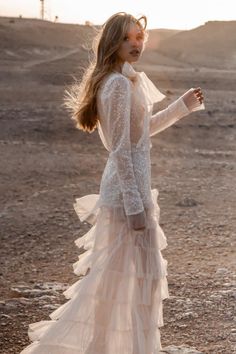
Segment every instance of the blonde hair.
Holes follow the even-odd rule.
[[[124,12],[118,12],[110,17],[103,25],[101,29],[96,36],[93,42],[92,48],[94,53],[94,59],[89,66],[83,75],[81,82],[75,82],[69,89],[65,91],[64,103],[67,109],[71,112],[72,116],[76,123],[77,128],[90,133],[96,129],[99,120],[96,101],[96,96],[102,80],[110,73],[114,70],[118,60],[117,52],[127,32],[129,24],[134,23],[140,27],[144,35],[144,44],[146,41],[148,36],[146,31],[147,19],[144,15],[137,19],[133,16]],[[145,22],[142,24],[142,20]]]

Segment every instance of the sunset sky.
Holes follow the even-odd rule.
[[[117,1],[105,0],[94,1],[90,0],[45,0],[45,15],[46,19],[54,21],[55,16],[59,16],[59,22],[74,23],[82,24],[87,20],[95,24],[102,24],[109,17],[116,12],[123,11],[130,13],[136,16],[144,13],[148,19],[148,28],[190,29],[201,25],[210,20],[236,20],[236,0],[198,0],[194,1],[190,0],[164,0],[160,1],[146,0],[121,0]],[[40,18],[40,0],[0,0],[0,16],[18,16]]]

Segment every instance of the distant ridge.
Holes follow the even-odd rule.
[[[221,69],[236,69],[236,21],[208,21],[203,25],[191,30],[179,32],[172,36],[161,42],[158,51],[163,54],[184,62],[199,66],[213,67]]]
[[[208,67],[220,69],[236,69],[236,21],[208,21],[203,25],[193,29],[189,30],[153,29],[149,30],[149,39],[146,45],[146,49],[141,60],[146,61],[150,64],[171,65],[181,66]],[[11,60],[15,59],[20,60],[34,59],[38,57],[48,56],[58,54],[65,53],[74,49],[83,52],[83,60],[87,56],[86,51],[90,49],[92,41],[96,31],[97,26],[57,23],[36,19],[12,17],[0,17],[0,47],[1,59],[6,60]]]
[[[52,48],[56,47],[65,48],[71,48],[77,45],[83,44],[87,41],[91,41],[95,32],[93,28],[87,25],[56,23],[39,19],[4,17],[0,17],[0,49],[4,48],[17,50],[28,47]]]

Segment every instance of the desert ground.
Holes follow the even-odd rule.
[[[0,25],[1,52],[0,67],[0,173],[1,287],[1,327],[0,354],[19,353],[29,342],[27,332],[29,323],[49,319],[48,314],[66,301],[62,292],[79,278],[73,273],[72,265],[84,250],[76,248],[74,241],[90,229],[90,225],[79,221],[73,208],[75,198],[99,192],[100,180],[108,155],[99,138],[97,131],[91,134],[78,131],[62,103],[65,90],[72,81],[72,75],[81,75],[81,68],[86,67],[88,52],[82,42],[75,48],[75,41],[68,42],[69,34],[64,39],[64,46],[58,42],[53,48],[50,36],[44,36],[49,42],[43,47],[44,38],[30,42],[26,28],[43,28],[47,32],[47,24],[35,21],[21,22],[17,19],[1,18]],[[192,87],[201,87],[205,98],[205,111],[194,112],[166,130],[151,138],[152,188],[159,189],[160,223],[168,240],[168,247],[161,252],[168,263],[168,279],[170,298],[164,301],[164,325],[161,329],[162,346],[192,347],[203,354],[236,354],[235,270],[236,188],[235,160],[236,140],[236,99],[235,95],[236,67],[218,64],[212,67],[210,58],[205,58],[206,65],[200,64],[177,60],[155,50],[147,52],[135,67],[138,71],[144,71],[167,97],[161,106],[154,109],[162,109]],[[57,28],[56,35],[66,32],[65,26]],[[93,33],[85,26],[77,33]],[[174,353],[185,353],[183,349]]]

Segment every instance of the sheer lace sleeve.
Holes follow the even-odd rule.
[[[192,112],[205,109],[205,106],[203,102],[201,104],[196,95],[189,96],[192,98],[188,99],[188,104],[185,104],[183,97],[194,91],[194,88],[190,88],[185,94],[181,96],[175,101],[166,108],[167,109],[162,110],[151,116],[149,128],[150,128],[149,135],[152,136],[161,131],[167,128],[176,122],[176,121]]]
[[[149,135],[152,136],[162,131],[167,128],[173,124],[181,118],[187,115],[191,112],[185,104],[182,98],[183,97],[180,97],[166,108],[165,109],[158,112],[151,116],[150,122],[149,125]]]
[[[108,121],[108,129],[110,137],[111,147],[110,155],[114,159],[116,166],[124,202],[124,206],[126,215],[138,214],[144,210],[143,204],[137,185],[134,173],[131,152],[130,129],[131,92],[131,82],[123,76],[119,75],[112,78],[105,89],[104,100],[104,111],[106,118]]]

